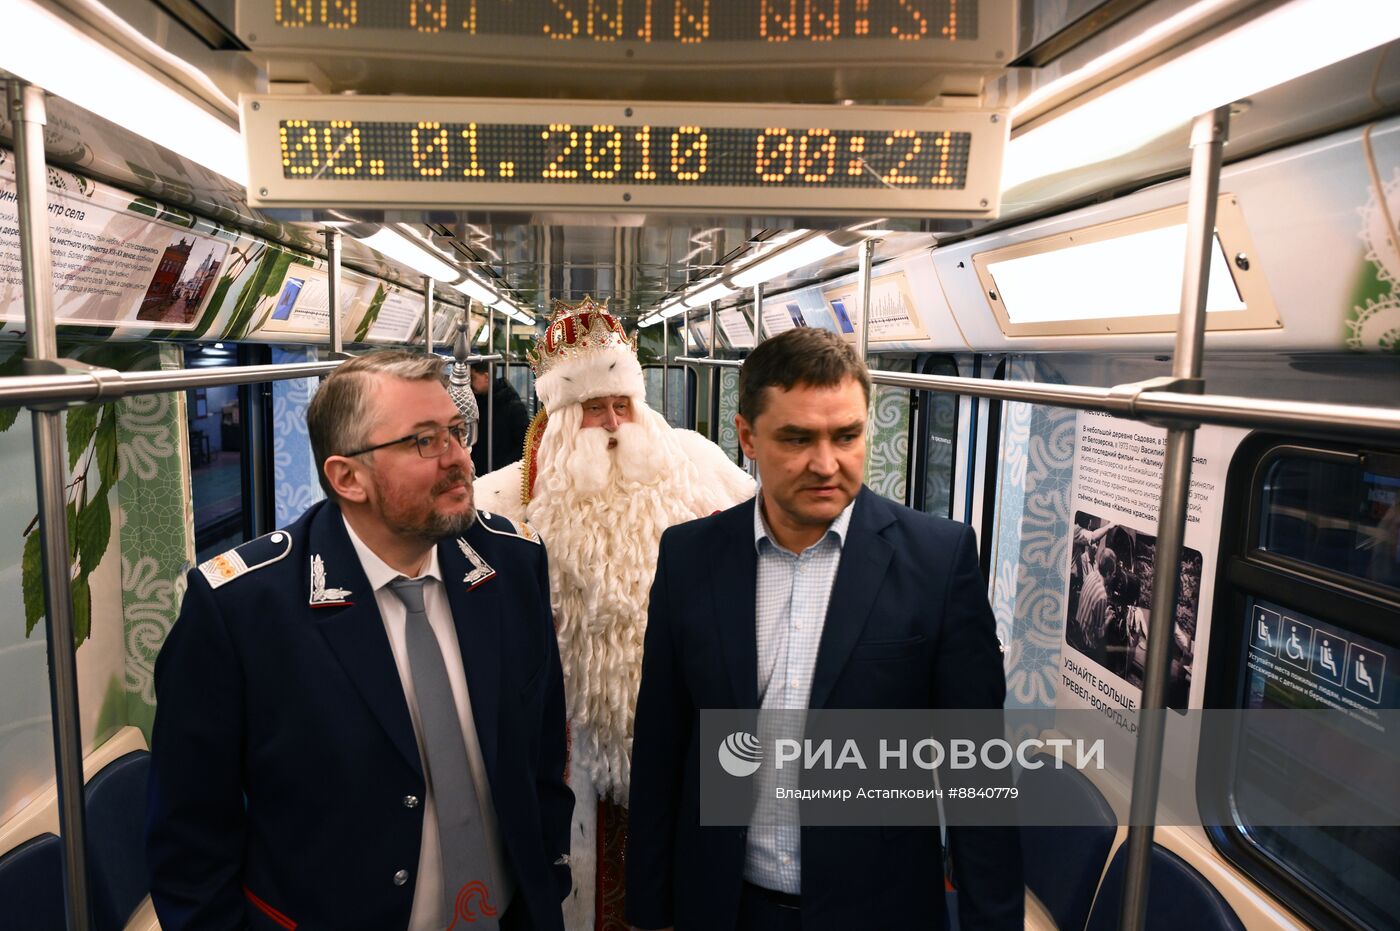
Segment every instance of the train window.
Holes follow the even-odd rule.
[[[1367,456],[1324,456],[1285,452],[1266,465],[1257,545],[1270,552],[1394,588],[1400,588],[1400,550],[1396,546],[1400,531],[1400,457],[1371,454]]]
[[[195,537],[197,560],[201,562],[243,542],[244,409],[239,402],[238,386],[212,386],[188,390],[186,394]],[[213,343],[212,346],[185,346],[185,365],[190,368],[223,367],[237,364],[235,348]]]
[[[695,374],[689,367],[672,365],[666,368],[669,385],[668,403],[663,410],[662,367],[658,365],[646,365],[644,371],[647,404],[654,410],[663,414],[671,425],[678,428],[691,428],[694,422],[693,411],[694,404]]]
[[[1374,727],[1394,726],[1384,714],[1400,708],[1400,607],[1395,595],[1397,531],[1400,527],[1400,459],[1393,454],[1256,436],[1243,443],[1232,464],[1227,492],[1217,606],[1237,622],[1212,624],[1211,664],[1207,686],[1208,706],[1249,709],[1339,709]],[[1301,742],[1263,730],[1246,718],[1234,734],[1235,752],[1229,762],[1213,762],[1214,776],[1206,785],[1224,785],[1223,794],[1206,789],[1203,803],[1229,815],[1205,820],[1230,822],[1207,830],[1220,852],[1317,927],[1390,928],[1400,910],[1400,828],[1383,826],[1279,826],[1271,815],[1286,798],[1296,805],[1300,786],[1314,786],[1319,803],[1383,798],[1389,792],[1374,785],[1368,746],[1339,728]]]
[[[919,393],[920,418],[923,447],[923,464],[916,496],[920,509],[927,513],[943,517],[951,517],[953,501],[952,487],[958,426],[959,399],[956,395],[923,391]],[[957,376],[958,370],[953,357],[944,355],[927,358],[920,370],[926,374]]]
[[[537,399],[534,394],[534,378],[530,365],[517,363],[515,364],[504,364],[504,371],[499,373],[514,389],[532,415],[537,409]]]

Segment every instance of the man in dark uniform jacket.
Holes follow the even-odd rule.
[[[152,895],[163,929],[442,929],[466,920],[475,928],[563,930],[560,902],[571,888],[567,856],[573,797],[564,780],[566,744],[562,676],[551,616],[546,553],[529,527],[473,510],[466,426],[440,381],[441,359],[421,354],[385,351],[346,362],[325,381],[308,412],[308,428],[329,500],[314,506],[294,524],[214,558],[190,573],[183,609],[158,659],[148,829]]]
[[[703,825],[700,805],[701,759],[715,760],[716,747],[699,745],[702,709],[1001,709],[1006,695],[1002,659],[971,528],[895,505],[862,486],[870,380],[863,362],[836,334],[799,327],[761,343],[745,360],[739,383],[739,439],[746,454],[760,465],[759,497],[710,517],[672,527],[663,536],[650,602],[633,744],[626,912],[635,928],[683,931],[844,931],[848,929],[940,929],[946,927],[942,850],[937,826],[823,826],[804,823],[797,800],[778,801],[776,768],[760,767],[752,786],[755,807],[748,827]],[[1019,931],[1024,921],[1020,843],[1015,827],[948,827],[960,925],[964,931]]]

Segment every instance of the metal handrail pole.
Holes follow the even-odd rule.
[[[1154,564],[1154,578],[1141,699],[1127,839],[1127,853],[1118,926],[1125,931],[1143,931],[1150,881],[1151,854],[1161,774],[1170,653],[1174,637],[1175,609],[1179,585],[1179,566],[1189,494],[1196,423],[1177,421],[1167,431]],[[1213,251],[1216,196],[1229,119],[1228,106],[1196,117],[1191,132],[1192,159],[1187,210],[1187,244],[1172,376],[1194,381],[1199,389],[1210,265]]]
[[[669,422],[669,380],[668,375],[669,369],[670,337],[670,325],[669,320],[661,320],[663,340],[662,367],[662,417]]]
[[[1115,394],[1112,389],[1093,386],[1062,385],[1033,382],[1015,382],[959,376],[941,376],[918,373],[890,372],[876,369],[869,372],[874,384],[927,390],[958,395],[1059,406],[1076,409],[1097,410],[1129,416],[1133,414],[1131,396]]]
[[[64,432],[59,410],[32,411],[42,573],[46,606],[45,617],[57,795],[62,851],[66,925],[69,931],[86,931],[92,924],[86,866],[86,835],[83,784],[82,737],[73,627],[73,602],[69,579],[69,543],[66,520],[66,482]],[[28,357],[37,361],[58,359],[52,300],[52,263],[49,240],[46,162],[43,137],[46,115],[44,91],[40,88],[12,79],[8,86],[8,105],[15,138],[16,191]]]
[[[502,355],[503,378],[509,382],[510,378],[510,360],[512,352],[511,348],[514,318],[511,314],[505,314],[505,344],[503,348]]]
[[[683,399],[682,404],[683,408],[682,419],[687,426],[693,426],[694,422],[689,408],[685,402],[691,398],[688,391],[689,381],[689,371],[683,369],[682,394]],[[685,309],[681,316],[681,329],[682,357],[690,352],[690,334],[689,311]]]
[[[1133,396],[1114,389],[1029,382],[1012,382],[975,378],[871,370],[871,382],[951,394],[1104,412],[1139,421],[1185,419],[1200,423],[1258,429],[1297,429],[1316,434],[1352,437],[1366,437],[1394,441],[1400,438],[1400,408],[1267,399],[1224,395],[1200,395],[1149,389]],[[688,359],[684,361],[700,365],[739,365],[725,360]]]
[[[708,375],[709,403],[712,414],[708,419],[708,429],[709,439],[713,442],[718,442],[719,432],[718,420],[720,407],[718,396],[720,377],[718,368],[712,368]],[[717,362],[717,344],[718,340],[717,323],[717,302],[712,300],[709,304],[709,334],[708,359],[698,360],[712,365]]]
[[[434,353],[434,324],[435,306],[434,279],[429,276],[423,276],[424,293],[425,333],[424,339],[426,352],[430,354]]]
[[[1147,391],[1140,395],[1136,405],[1139,412],[1163,418],[1181,418],[1206,423],[1255,429],[1292,429],[1338,436],[1373,436],[1392,440],[1400,439],[1400,409],[1329,403],[1287,401],[1218,395],[1193,395],[1171,392]]]
[[[724,368],[742,368],[742,361],[710,358],[706,357],[695,357],[683,356],[674,360],[679,364],[696,365],[713,369]]]
[[[761,343],[765,337],[762,324],[762,309],[765,291],[765,286],[763,282],[757,282],[752,287],[752,293],[754,305],[754,323],[753,327],[755,347]]]
[[[765,290],[765,283],[761,281],[755,283],[752,287],[752,294],[754,310],[754,317],[753,328],[755,349],[765,340],[762,315]],[[756,460],[748,460],[747,467],[750,475],[757,480],[759,477],[758,464]],[[742,444],[740,444],[741,459],[747,459],[742,449]]]
[[[336,355],[343,352],[343,340],[340,322],[340,318],[341,236],[340,230],[329,227],[322,231],[327,255],[327,273],[329,329],[330,351]]]
[[[494,419],[495,415],[494,406],[494,386],[496,378],[495,364],[491,363],[488,367],[488,382],[487,405],[491,420],[486,429],[487,453],[487,465],[486,469],[488,473],[494,470]],[[495,355],[495,336],[496,310],[492,306],[488,311],[487,317],[488,337],[488,355]]]
[[[863,363],[868,363],[869,353],[869,329],[868,322],[870,314],[871,284],[874,250],[878,240],[868,239],[861,243],[859,255],[859,268],[858,277],[860,317],[858,335],[858,353]]]
[[[128,396],[219,385],[239,385],[318,376],[332,371],[343,360],[328,360],[319,362],[221,368],[181,369],[126,373],[111,373],[98,376],[79,372],[57,375],[32,375],[0,377],[0,407],[39,406],[101,402]]]

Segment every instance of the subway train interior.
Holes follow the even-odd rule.
[[[794,326],[821,327],[849,339],[873,370],[864,482],[889,500],[973,526],[1004,657],[1008,709],[1098,713],[1263,709],[1330,709],[1370,723],[1378,743],[1280,743],[1211,761],[1151,728],[1110,733],[1140,765],[1071,774],[1092,819],[1024,831],[1028,928],[1400,929],[1400,810],[1393,786],[1372,799],[1366,824],[1270,820],[1270,786],[1307,779],[1319,795],[1354,796],[1397,747],[1400,672],[1400,2],[1365,0],[0,0],[0,79],[0,460],[9,479],[0,502],[0,776],[0,928],[156,928],[141,839],[156,662],[194,565],[291,522],[322,496],[304,417],[319,378],[347,356],[390,346],[485,358],[535,412],[530,351],[560,302],[598,301],[635,333],[651,406],[747,465],[735,429],[738,365],[757,343]],[[1229,795],[1213,812],[1139,825],[1122,814],[1165,771],[1225,766]],[[1126,584],[1108,594],[1110,625],[1083,624],[1086,546],[1111,548]],[[1153,579],[1173,578],[1177,594],[1155,611]]]

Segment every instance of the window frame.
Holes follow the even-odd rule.
[[[663,382],[669,378],[669,371],[678,369],[684,372],[685,395],[681,402],[683,406],[683,429],[694,430],[697,420],[696,415],[697,393],[697,378],[694,367],[690,365],[678,364],[673,361],[665,365],[658,361],[642,364],[645,382],[645,373],[649,370],[662,370]],[[669,422],[665,412],[658,405],[654,410]],[[675,399],[671,399],[669,403],[674,407]]]
[[[1400,592],[1318,565],[1263,549],[1258,542],[1264,507],[1263,483],[1272,465],[1284,457],[1304,455],[1322,460],[1359,460],[1368,447],[1281,434],[1255,433],[1246,438],[1236,450],[1227,474],[1204,698],[1205,709],[1237,709],[1242,707],[1248,668],[1247,624],[1236,623],[1252,598],[1287,606],[1338,627],[1394,647],[1400,647]],[[1204,830],[1213,846],[1225,859],[1307,923],[1326,931],[1361,931],[1368,927],[1341,902],[1326,895],[1312,882],[1263,849],[1236,820],[1233,795],[1222,796],[1219,787],[1231,785],[1231,760],[1201,761],[1198,770],[1198,796],[1203,822],[1224,821],[1206,812],[1230,813],[1230,824],[1204,824]]]
[[[913,390],[910,449],[917,449],[917,456],[910,456],[907,465],[909,486],[914,491],[910,496],[911,506],[924,513],[933,513],[925,509],[928,495],[927,473],[931,447],[930,435],[933,401],[940,393],[925,390]],[[952,461],[950,468],[947,512],[933,515],[952,519],[956,509],[957,496],[956,478],[958,454],[958,432],[960,425],[960,395],[941,395],[952,399],[953,404],[952,439]],[[956,356],[950,353],[929,353],[917,358],[914,370],[922,374],[945,374],[933,370],[937,367],[946,366],[955,377],[960,372]]]

